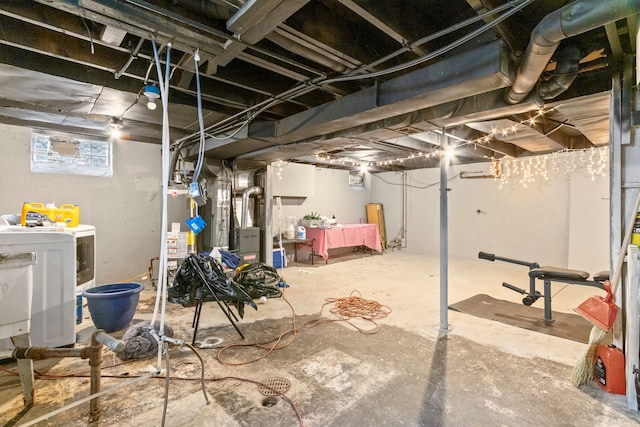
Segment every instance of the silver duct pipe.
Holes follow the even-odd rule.
[[[630,16],[640,12],[640,0],[581,0],[560,8],[546,16],[536,27],[532,33],[524,58],[521,63],[513,85],[506,95],[506,101],[513,104],[520,102],[530,93],[562,40],[594,29]]]
[[[247,227],[248,207],[249,197],[252,195],[257,195],[262,194],[262,188],[258,186],[252,186],[254,187],[249,187],[242,192],[242,201],[241,224],[241,228],[243,229]]]
[[[538,87],[538,94],[543,99],[552,99],[559,95],[568,89],[576,78],[579,70],[580,62],[582,55],[581,49],[576,46],[568,46],[559,51],[556,58],[557,64],[552,78],[541,83]]]

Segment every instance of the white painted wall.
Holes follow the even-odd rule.
[[[593,180],[584,173],[574,173],[570,182],[569,225],[569,253],[568,258],[571,268],[588,271],[592,273],[603,270],[609,270],[609,246],[610,236],[609,229],[610,207],[610,191],[608,177],[599,177]]]
[[[544,185],[510,186],[501,189],[493,179],[461,179],[456,176],[461,171],[488,171],[488,165],[484,163],[451,168],[449,187],[449,252],[452,257],[475,258],[480,250],[503,256],[595,272],[608,266],[609,215],[608,210],[608,179],[601,177],[593,181],[582,170],[571,174],[550,174],[550,181]],[[1,140],[0,169],[3,173],[0,213],[20,213],[23,202],[70,203],[80,205],[81,222],[97,226],[98,284],[124,280],[146,271],[151,258],[159,255],[160,235],[160,200],[161,154],[159,145],[122,141],[116,143],[114,150],[114,177],[106,178],[74,175],[32,174],[29,165],[30,129],[0,124]],[[367,174],[363,189],[348,186],[348,171],[316,167],[314,195],[305,199],[283,199],[283,216],[301,218],[313,210],[330,217],[334,214],[340,223],[356,223],[366,216],[366,203],[383,203],[388,239],[392,239],[399,234],[401,222],[401,175],[396,173]],[[409,171],[407,247],[414,252],[437,254],[439,250],[439,172],[438,168]],[[273,210],[274,233],[277,229],[278,212]]]
[[[542,183],[531,183],[526,188],[520,185],[508,185],[501,189],[495,179],[461,179],[457,176],[461,171],[489,173],[489,164],[477,164],[451,167],[448,196],[449,212],[449,253],[450,257],[475,258],[480,250],[501,256],[569,268],[583,269],[592,273],[608,268],[608,240],[609,230],[608,197],[608,177],[600,177],[593,181],[583,170],[566,175],[563,171],[549,172],[549,181]],[[439,168],[417,170],[408,172],[408,220],[407,249],[435,255],[439,253]],[[384,204],[388,237],[392,240],[399,233],[401,224],[401,173],[382,173],[373,178],[372,201]]]
[[[114,144],[114,164],[113,177],[109,178],[75,175],[39,174],[31,173],[29,152],[31,132],[28,128],[0,125],[0,152],[0,168],[3,176],[0,203],[0,213],[20,213],[24,202],[55,203],[59,205],[66,203],[80,205],[80,223],[95,225],[97,233],[97,284],[124,280],[147,271],[151,257],[159,256],[161,207],[160,191],[161,179],[161,152],[159,145],[126,141],[119,141]]]
[[[312,211],[331,218],[334,214],[339,224],[358,223],[362,217],[366,222],[366,204],[371,202],[370,189],[372,178],[370,174],[365,174],[365,187],[355,187],[349,186],[348,171],[344,170],[321,168],[315,168],[315,188],[311,196],[304,198],[282,198],[282,211],[284,219],[283,232],[287,225],[288,217],[294,217],[299,220]],[[278,210],[274,201],[273,222],[273,233],[278,234]]]

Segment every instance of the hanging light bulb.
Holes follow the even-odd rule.
[[[156,110],[157,106],[155,101],[160,97],[160,92],[158,87],[154,85],[146,85],[143,94],[148,98],[147,107],[150,110]]]
[[[116,117],[112,117],[110,122],[109,125],[111,129],[110,128],[111,137],[116,138],[120,138],[121,134],[121,130],[123,127],[123,121],[120,119]]]

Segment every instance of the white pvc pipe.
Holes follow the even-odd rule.
[[[166,310],[167,288],[167,233],[168,223],[167,212],[168,194],[167,190],[170,177],[169,174],[170,158],[169,154],[170,150],[168,109],[169,73],[169,59],[171,44],[167,44],[167,50],[166,79],[162,75],[162,70],[155,41],[153,38],[152,41],[154,52],[154,56],[161,94],[163,111],[162,134],[162,210],[160,256],[159,257],[159,286],[156,293],[156,298],[151,323],[151,329],[155,328],[155,324],[160,305],[160,326],[157,334],[160,339],[164,334],[164,325]],[[158,341],[157,369],[161,371],[162,359],[162,347]]]

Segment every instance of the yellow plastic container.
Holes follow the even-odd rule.
[[[638,213],[636,217],[636,218],[632,232],[631,244],[635,245],[640,246],[640,213]]]
[[[45,207],[45,205],[41,203],[24,203],[23,205],[21,217],[21,224],[25,227],[29,221],[29,225],[36,225],[38,221],[28,220],[28,214],[36,214],[45,215],[51,221],[55,223],[64,223],[70,227],[76,227],[79,225],[80,215],[79,206],[70,204],[63,204],[59,207]]]

